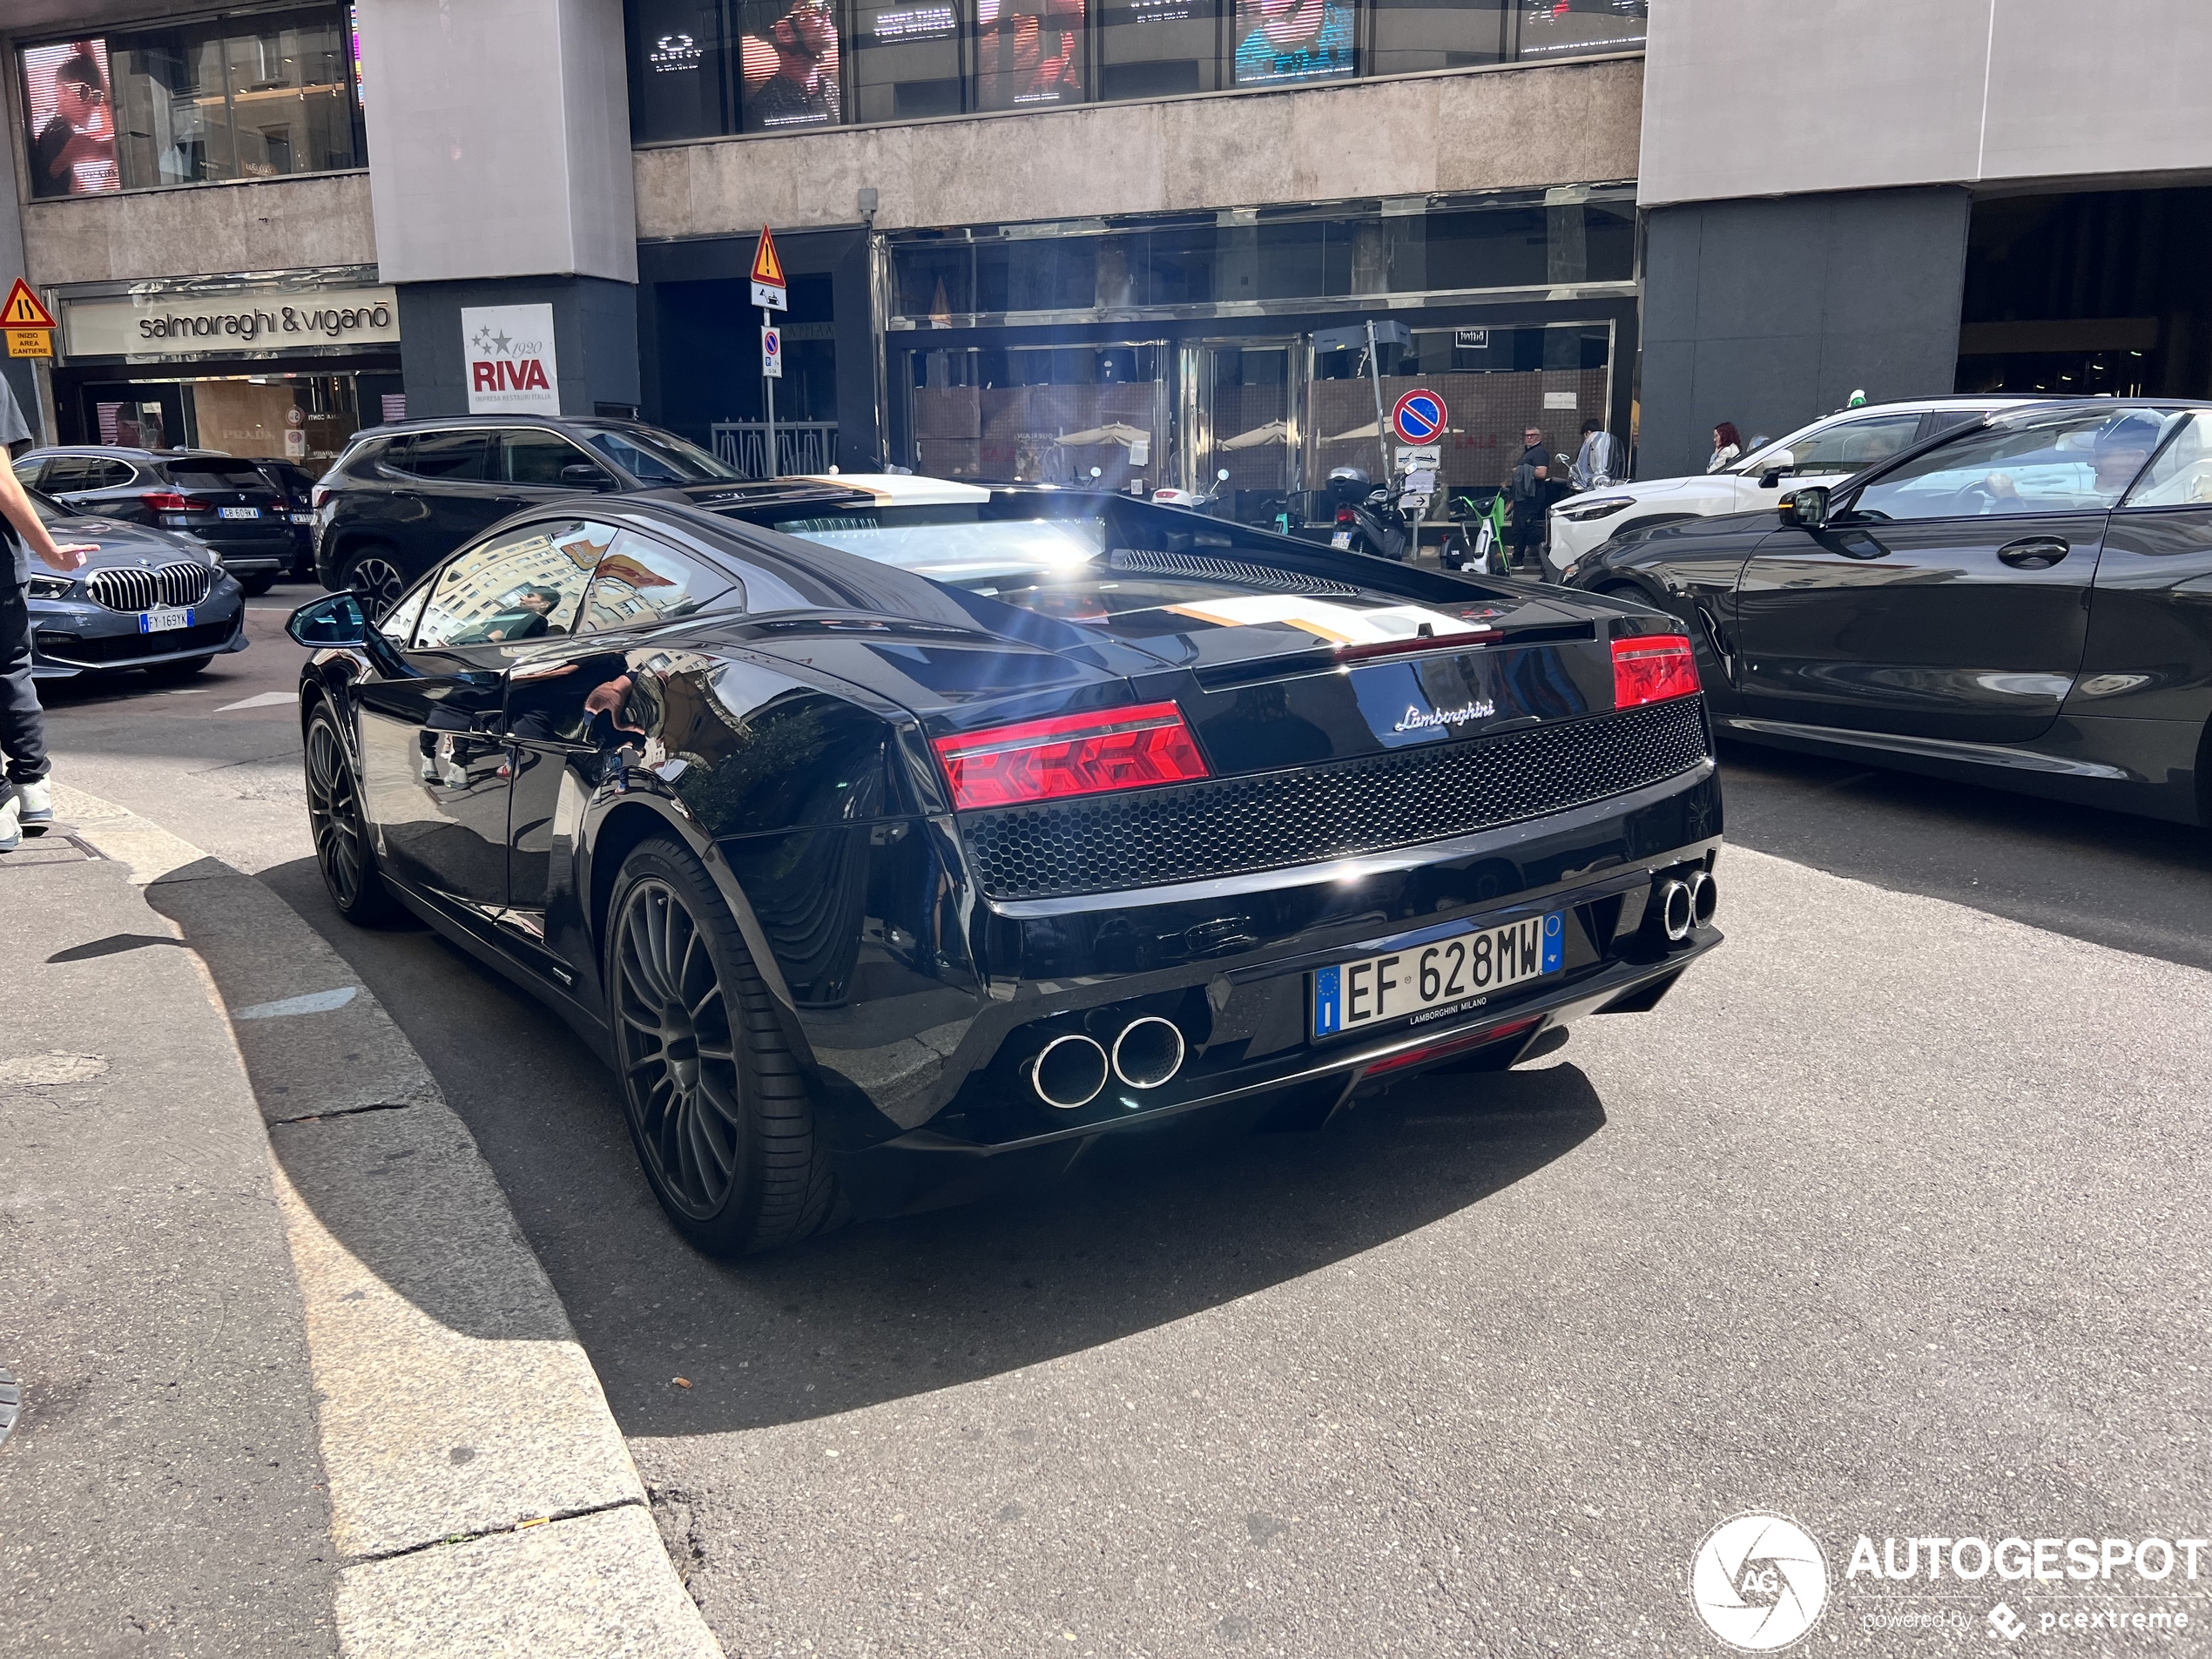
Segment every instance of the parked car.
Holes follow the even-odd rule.
[[[2212,824],[2212,405],[2097,398],[1997,411],[1843,482],[1793,491],[1777,509],[1679,523],[1616,538],[1584,563],[1573,584],[1662,608],[1689,634],[1717,725],[1737,738],[2192,823]]]
[[[286,574],[296,580],[311,579],[314,573],[314,519],[312,489],[320,475],[317,468],[284,458],[254,457],[252,462],[272,485],[284,495],[288,519],[293,527],[292,560]]]
[[[1547,562],[1552,573],[1569,580],[1577,564],[1612,536],[1682,520],[1773,507],[1785,491],[1823,477],[1849,475],[1890,455],[1995,409],[2022,406],[2037,399],[1993,395],[1942,397],[1865,405],[1824,417],[1754,449],[1718,473],[1621,483],[1568,496],[1548,509]]]
[[[11,463],[25,487],[41,490],[71,510],[115,521],[188,532],[207,547],[249,596],[266,593],[292,561],[293,533],[284,497],[250,462],[212,451],[179,449],[160,450],[110,447],[69,447],[32,449]]]
[[[326,586],[354,591],[371,615],[378,614],[419,576],[465,542],[514,512],[587,490],[609,493],[669,490],[706,499],[744,479],[713,456],[675,435],[632,421],[510,416],[419,419],[358,432],[314,489],[318,576]]]
[[[246,650],[244,598],[239,583],[219,565],[210,550],[190,536],[105,517],[77,514],[50,497],[30,491],[30,502],[57,542],[97,543],[85,566],[72,573],[58,573],[33,559],[27,592],[34,678],[44,682],[139,669],[162,678],[185,678],[205,669],[217,654]]]
[[[340,912],[364,923],[404,905],[557,1008],[612,1064],[644,1170],[676,1227],[705,1250],[737,1252],[797,1239],[847,1213],[894,1211],[973,1190],[1007,1170],[1058,1170],[1092,1138],[1196,1112],[1283,1127],[1319,1123],[1349,1096],[1445,1063],[1502,1069],[1573,1017],[1649,1009],[1711,947],[1722,805],[1687,639],[1641,605],[1379,562],[1123,496],[882,476],[795,483],[729,513],[644,496],[572,497],[517,515],[441,562],[374,624],[342,593],[298,610],[308,805],[324,881]]]

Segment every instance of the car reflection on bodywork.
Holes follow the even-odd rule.
[[[888,1213],[1064,1167],[1096,1136],[1203,1112],[1219,1122],[1319,1124],[1351,1096],[1443,1064],[1503,1068],[1572,1017],[1648,1009],[1714,944],[1722,805],[1687,641],[1638,608],[1512,581],[1474,581],[1332,551],[1123,497],[889,478],[792,480],[719,504],[596,496],[520,514],[449,557],[370,626],[349,595],[297,612],[309,803],[320,862],[336,907],[356,921],[409,908],[558,1008],[613,1064],[639,1160],[675,1225],[703,1249],[730,1253],[788,1243],[853,1213]]]

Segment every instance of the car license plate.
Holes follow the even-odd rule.
[[[193,611],[190,607],[162,607],[139,614],[140,632],[146,634],[187,628],[192,625]]]
[[[1332,533],[1330,544],[1332,548],[1339,550],[1349,550],[1352,544],[1352,531],[1340,530]]]
[[[1498,990],[1559,972],[1563,965],[1563,914],[1551,913],[1316,970],[1312,975],[1312,1030],[1316,1039],[1370,1028],[1386,1022],[1482,999]]]
[[[219,517],[233,520],[258,520],[262,515],[258,507],[222,507],[218,509]]]
[[[311,525],[314,522],[314,514],[310,511],[295,511],[289,515],[291,523],[296,525]]]

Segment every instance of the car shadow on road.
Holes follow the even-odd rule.
[[[1812,755],[1728,740],[1720,749],[1729,840],[1838,875],[1967,906],[2068,936],[2199,968],[2212,968],[2212,833],[2202,828]]]
[[[428,931],[374,932],[349,927],[331,911],[310,860],[265,873],[264,879],[338,948],[411,1039],[474,1136],[569,1311],[624,1433],[658,1437],[719,1432],[819,1418],[1011,1372],[1150,1330],[1345,1260],[1477,1204],[1578,1147],[1606,1123],[1598,1095],[1578,1067],[1417,1078],[1309,1133],[1220,1135],[1197,1125],[1106,1136],[1066,1179],[924,1215],[866,1223],[780,1252],[727,1264],[705,1258],[679,1240],[650,1196],[628,1140],[611,1076],[554,1015]],[[374,1236],[347,1242],[374,1265]]]

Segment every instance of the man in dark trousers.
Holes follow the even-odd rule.
[[[1527,567],[1540,571],[1548,502],[1548,458],[1544,431],[1532,427],[1524,430],[1524,450],[1509,476],[1507,486],[1513,514],[1513,569]]]
[[[4,756],[6,777],[0,784],[0,853],[17,847],[24,833],[42,834],[53,820],[53,813],[41,707],[33,679],[27,590],[33,554],[55,572],[71,573],[81,567],[98,544],[56,543],[10,467],[0,462],[0,538],[8,544],[0,553],[0,756]],[[9,415],[19,425],[21,415],[4,381],[0,381],[0,429],[5,429]]]

